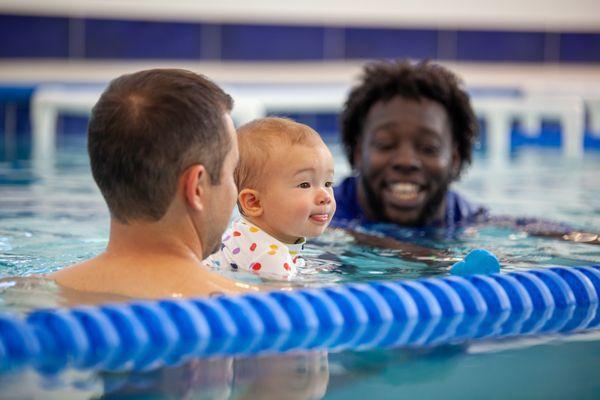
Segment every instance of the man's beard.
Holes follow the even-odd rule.
[[[445,199],[450,183],[450,179],[446,179],[442,185],[438,189],[426,202],[419,216],[414,221],[401,225],[405,226],[416,227],[422,227],[432,222],[437,215],[440,208]],[[366,200],[376,222],[396,223],[395,221],[391,221],[387,216],[381,197],[378,197],[370,182],[362,173],[359,178],[364,189]]]

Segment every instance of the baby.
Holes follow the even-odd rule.
[[[231,228],[223,235],[221,249],[208,258],[209,263],[218,268],[228,268],[252,271],[271,278],[288,279],[306,264],[300,253],[307,238],[319,236],[329,224],[336,208],[332,185],[334,170],[333,157],[319,135],[308,126],[283,118],[266,118],[253,121],[241,127],[238,131],[240,157],[235,176],[238,192],[238,207],[241,217],[234,221]]]

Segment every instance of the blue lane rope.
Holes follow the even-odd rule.
[[[55,372],[67,367],[118,370],[130,369],[143,370],[165,364],[172,365],[194,356],[229,356],[317,349],[332,350],[432,345],[482,338],[573,331],[599,327],[600,266],[584,267],[555,267],[502,274],[455,276],[391,282],[359,283],[286,292],[271,292],[213,298],[148,301],[35,311],[24,317],[0,313],[0,371],[30,365],[43,372]]]

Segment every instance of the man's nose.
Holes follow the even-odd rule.
[[[416,148],[411,144],[400,144],[397,148],[394,157],[393,164],[394,168],[401,170],[414,170],[420,168],[420,161]]]

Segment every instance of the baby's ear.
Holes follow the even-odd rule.
[[[259,217],[263,212],[262,206],[260,200],[260,195],[258,191],[251,189],[246,188],[241,190],[238,195],[238,202],[242,209],[243,215],[251,217]]]

